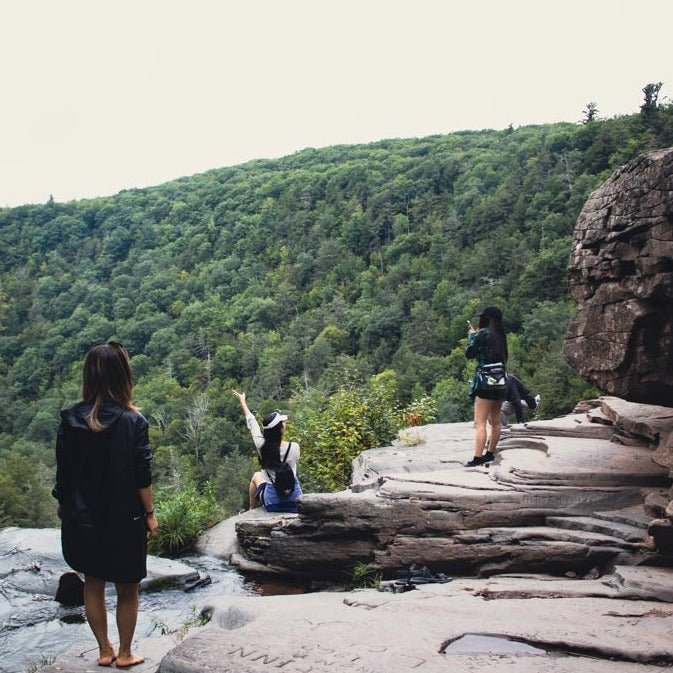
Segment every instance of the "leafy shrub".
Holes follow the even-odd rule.
[[[324,400],[317,397],[304,399],[296,418],[298,437],[302,447],[302,457],[300,465],[302,482],[306,490],[335,491],[346,487],[350,479],[352,460],[365,449],[389,444],[403,425],[402,415],[397,406],[397,387],[395,374],[389,370],[373,377],[365,384],[358,388],[343,387]]]
[[[352,588],[378,588],[381,582],[383,575],[381,571],[365,563],[359,562],[354,565],[349,575],[348,585]]]
[[[176,493],[164,493],[158,492],[156,499],[156,512],[159,525],[158,537],[150,541],[149,550],[152,554],[174,556],[191,548],[204,530],[221,518],[221,512],[216,500],[211,485],[207,484],[203,494],[199,494],[195,488],[191,486]]]
[[[432,396],[424,396],[411,402],[405,409],[403,413],[405,424],[408,427],[423,425],[433,422],[437,416],[437,402]]]
[[[469,383],[465,380],[459,380],[452,377],[448,377],[437,384],[433,390],[433,395],[437,400],[438,413],[437,416],[439,422],[444,423],[461,422],[470,420],[472,413],[472,401],[469,395]]]

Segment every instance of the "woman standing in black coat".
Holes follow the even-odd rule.
[[[147,536],[156,537],[158,527],[152,503],[151,460],[147,422],[132,403],[132,377],[128,353],[120,343],[113,341],[92,347],[86,357],[83,369],[82,401],[62,412],[56,447],[57,473],[54,491],[62,523],[62,551],[67,564],[85,576],[84,598],[87,620],[98,642],[99,650],[98,665],[109,666],[114,662],[119,669],[142,663],[143,658],[132,653],[131,645],[137,619],[139,582],[146,574]],[[119,633],[119,648],[117,653],[108,637],[105,585],[107,581],[115,583],[117,595],[116,621]]]

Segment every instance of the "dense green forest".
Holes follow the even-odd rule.
[[[53,525],[56,521],[50,490],[54,474],[53,447],[60,409],[78,400],[81,365],[88,346],[114,337],[129,349],[136,379],[135,398],[150,422],[159,500],[180,499],[182,511],[197,511],[205,498],[230,514],[245,505],[247,481],[253,467],[251,442],[232,388],[246,391],[251,408],[259,415],[279,407],[291,413],[290,433],[302,446],[301,476],[307,490],[340,488],[346,483],[351,458],[363,448],[388,442],[403,425],[405,413],[439,423],[470,419],[471,408],[466,386],[473,367],[463,356],[467,322],[489,303],[502,307],[510,341],[510,368],[543,397],[539,415],[567,413],[580,398],[597,394],[562,363],[561,342],[573,307],[566,294],[565,275],[574,222],[589,193],[621,165],[643,151],[673,144],[673,109],[646,89],[639,114],[600,120],[590,104],[582,122],[481,131],[306,150],[279,160],[260,160],[106,198],[0,209],[0,525]]]

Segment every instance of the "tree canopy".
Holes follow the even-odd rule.
[[[613,170],[644,150],[673,144],[673,111],[649,88],[640,114],[608,119],[484,131],[305,150],[282,159],[254,161],[149,188],[129,190],[108,198],[0,209],[0,373],[2,377],[0,465],[4,483],[0,524],[46,525],[55,521],[45,502],[53,472],[53,447],[59,409],[78,400],[80,369],[85,352],[94,342],[116,338],[130,350],[136,381],[136,401],[150,421],[159,486],[200,489],[209,481],[215,497],[232,512],[243,504],[252,446],[231,388],[244,389],[257,414],[281,407],[296,413],[295,431],[306,454],[306,481],[322,489],[343,486],[351,454],[373,442],[388,442],[395,432],[379,414],[384,403],[401,419],[405,408],[432,397],[439,422],[466,420],[471,412],[466,385],[472,369],[463,356],[466,322],[488,304],[501,305],[510,336],[511,366],[542,399],[540,413],[549,416],[569,411],[580,397],[595,393],[563,365],[560,343],[573,308],[566,293],[565,274],[574,222],[589,193],[605,181]],[[331,441],[339,448],[333,474],[323,461]],[[358,432],[366,441],[350,441]]]

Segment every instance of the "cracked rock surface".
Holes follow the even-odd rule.
[[[211,626],[196,633],[166,655],[159,668],[159,673],[253,673],[276,670],[293,673],[324,673],[338,671],[385,673],[471,671],[636,672],[657,670],[656,666],[673,664],[673,604],[636,597],[671,585],[671,570],[656,569],[641,582],[613,576],[591,581],[529,576],[455,580],[447,584],[425,585],[407,593],[393,594],[368,590],[260,598],[223,599],[210,606],[214,610]]]
[[[571,368],[609,394],[640,402],[673,406],[673,147],[644,154],[618,169],[604,185],[590,195],[580,214],[575,227],[568,271],[569,291],[577,303],[577,311],[569,326],[564,346],[564,355]]]

